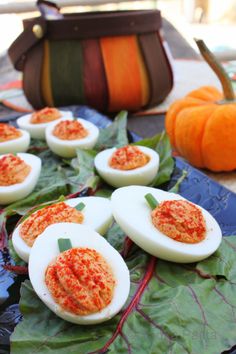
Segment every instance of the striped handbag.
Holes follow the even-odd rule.
[[[15,68],[23,72],[23,86],[26,97],[36,110],[46,106],[64,106],[74,104],[85,104],[104,112],[114,112],[124,109],[131,111],[135,111],[148,108],[162,102],[171,90],[173,83],[172,71],[160,37],[161,19],[160,11],[155,10],[144,10],[140,11],[127,11],[82,13],[65,15],[57,19],[47,19],[43,16],[24,21],[24,30],[9,48],[9,55]]]

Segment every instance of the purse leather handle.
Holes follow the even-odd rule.
[[[9,49],[8,53],[14,66],[17,70],[21,71],[23,70],[27,52],[35,45],[46,35],[47,31],[47,15],[52,11],[60,16],[60,8],[54,3],[47,0],[37,0],[36,4],[42,16],[36,18],[32,21],[23,20],[24,30],[12,44]]]
[[[98,12],[71,14],[67,14],[61,19],[53,19],[47,20],[42,16],[36,18],[23,20],[24,30],[12,44],[9,49],[8,53],[16,70],[22,71],[28,52],[39,42],[46,38],[50,40],[84,39],[93,38],[97,38],[107,36],[118,36],[140,34],[155,32],[159,31],[161,27],[161,18],[160,11],[156,10],[136,10],[132,11]]]
[[[16,70],[23,71],[24,65],[26,58],[27,52],[40,41],[43,39],[47,32],[47,21],[42,17],[37,17],[33,22],[28,24],[23,31],[11,45],[8,51],[9,56]]]

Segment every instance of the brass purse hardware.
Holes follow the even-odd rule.
[[[33,34],[34,32],[35,37],[39,39],[42,38],[44,33],[43,34],[43,29],[39,24],[35,24],[32,29]]]

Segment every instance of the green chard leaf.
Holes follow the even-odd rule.
[[[157,152],[158,152],[160,159],[160,163],[158,172],[156,177],[152,183],[151,182],[151,186],[156,187],[170,180],[172,172],[173,172],[174,168],[174,160],[172,156],[172,152],[170,142],[168,137],[165,131],[163,131],[163,132],[152,137],[141,140],[133,144],[135,145],[139,145],[148,147],[153,149]]]
[[[126,255],[125,260],[130,271],[131,281],[131,287],[130,296],[123,310],[112,319],[102,324],[90,326],[78,326],[62,320],[55,315],[42,303],[33,290],[29,281],[22,283],[20,309],[23,314],[23,320],[17,326],[11,338],[11,354],[63,354],[108,353],[112,354],[121,353],[133,353],[137,354],[150,353],[161,354],[166,353],[185,354],[211,354],[220,353],[231,348],[235,343],[236,323],[235,319],[236,313],[236,259],[235,255],[236,245],[236,235],[229,238],[224,238],[218,251],[206,260],[193,264],[178,264],[160,260],[150,256],[134,244]],[[106,236],[109,242],[124,255],[125,236],[115,223]]]
[[[127,116],[128,112],[126,111],[121,111],[116,117],[113,122],[113,123],[109,125],[105,128],[100,130],[100,132],[98,140],[95,147],[96,150],[99,151],[109,148],[116,147],[118,148],[124,146],[128,144],[127,127]]]
[[[108,198],[108,200],[111,196],[114,190],[113,188],[112,190],[112,187],[107,186],[107,188],[100,188],[95,192],[94,196],[102,197],[104,198]]]
[[[160,134],[157,134],[149,138],[146,138],[138,141],[132,144],[134,145],[138,145],[147,147],[155,150],[156,147],[160,140],[162,133],[158,133]]]
[[[156,187],[170,180],[171,175],[174,169],[174,160],[172,156],[172,152],[170,142],[168,137],[166,133],[164,132],[160,134],[158,143],[157,144],[155,148],[155,149],[158,153],[160,157],[160,161],[159,170],[156,178],[152,183],[152,187]]]
[[[27,152],[33,154],[40,155],[38,154],[44,151],[48,150],[48,146],[46,142],[46,141],[32,138],[31,141],[30,146]]]
[[[100,182],[100,177],[96,174],[94,164],[94,159],[97,153],[95,150],[87,150],[77,149],[77,157],[73,159],[72,158],[71,164],[72,168],[76,171],[77,171],[77,175],[71,177],[70,181],[72,185],[72,193],[85,188],[89,187],[93,189],[97,189],[96,188]],[[73,183],[74,185],[75,188],[73,188]]]

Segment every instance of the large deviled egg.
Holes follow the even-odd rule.
[[[221,243],[222,233],[218,223],[210,213],[201,207],[188,201],[179,195],[148,187],[136,186],[131,186],[118,189],[111,195],[113,215],[115,219],[124,232],[139,246],[149,253],[160,258],[174,262],[185,263],[200,261],[215,252]],[[159,203],[155,205],[152,209],[146,199],[151,197]]]
[[[50,225],[55,223],[66,222],[78,223],[89,226],[98,232],[103,235],[107,230],[111,224],[112,220],[111,203],[108,199],[100,197],[89,197],[75,198],[47,206],[34,212],[26,219],[13,231],[12,238],[13,246],[16,252],[24,261],[28,262],[30,251],[37,237]]]
[[[0,205],[8,204],[24,198],[32,192],[36,185],[41,171],[41,159],[38,157],[31,154],[23,153],[19,153],[15,155],[9,154],[0,156]]]
[[[20,129],[16,129],[15,127],[5,123],[0,123],[0,154],[24,152],[29,148],[30,140],[30,136],[28,132]]]
[[[94,161],[95,166],[100,176],[109,184],[114,187],[120,187],[134,184],[139,185],[147,185],[153,181],[157,173],[159,166],[159,156],[157,152],[152,149],[142,146],[135,146],[129,145],[118,149],[116,148],[107,149],[97,154]]]
[[[57,122],[52,123],[46,130],[46,140],[49,147],[54,153],[60,156],[65,157],[71,158],[76,156],[76,148],[87,149],[93,148],[97,141],[99,134],[99,129],[92,123],[83,119],[80,118],[76,119],[68,119]]]
[[[55,108],[51,108],[47,107],[39,111],[33,112],[35,113],[25,115],[17,119],[17,123],[20,128],[25,130],[28,131],[32,138],[34,138],[44,140],[45,138],[45,133],[46,127],[54,121],[58,121],[64,118],[67,118],[72,117],[72,112],[68,111],[62,111]]]
[[[62,223],[49,226],[36,240],[31,252],[29,262],[29,276],[33,287],[40,299],[58,316],[69,322],[86,325],[100,323],[108,320],[117,314],[121,309],[125,303],[128,297],[130,288],[130,278],[128,269],[123,259],[117,251],[102,237],[96,232],[89,227],[82,225],[70,223]]]

